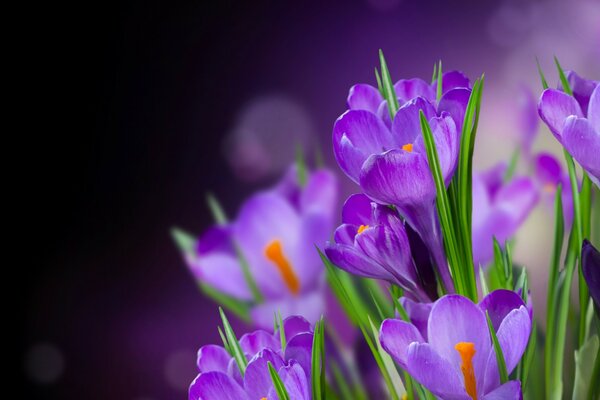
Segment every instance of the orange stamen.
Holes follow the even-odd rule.
[[[476,382],[473,368],[472,359],[475,354],[475,350],[474,343],[470,342],[460,342],[455,345],[455,348],[458,352],[462,360],[461,369],[464,377],[464,381],[465,389],[467,393],[473,400],[477,400]]]
[[[297,295],[300,291],[300,282],[291,264],[284,254],[280,240],[275,239],[268,244],[265,249],[265,256],[269,261],[273,262],[278,269],[284,281],[292,294]]]
[[[413,144],[411,143],[407,143],[409,144],[406,144],[402,146],[402,150],[409,152],[412,152],[413,150]]]
[[[369,228],[369,225],[360,225],[357,231],[357,234],[360,234],[365,230]]]
[[[547,183],[543,186],[543,190],[548,193],[554,193],[555,190],[557,186],[552,183]]]

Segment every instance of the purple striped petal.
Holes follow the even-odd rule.
[[[272,380],[268,368],[269,361],[277,371],[280,368],[284,365],[284,361],[280,355],[269,349],[264,349],[251,359],[247,366],[243,380],[245,389],[250,399],[260,399],[267,396],[269,392],[273,387]]]
[[[565,124],[563,132],[563,144],[567,150],[582,167],[596,177],[600,179],[600,131],[595,131],[589,120],[573,116],[568,118]]]
[[[218,371],[226,373],[229,361],[230,361],[231,357],[227,351],[222,346],[214,345],[205,345],[199,349],[197,357],[197,364],[199,372],[204,373],[202,372]]]
[[[436,116],[436,112],[434,106],[427,100],[422,97],[416,97],[400,107],[395,116],[392,125],[392,134],[396,137],[400,147],[406,144],[413,144],[417,138],[421,136],[420,113],[422,110],[428,121],[431,118]]]
[[[371,221],[372,211],[371,200],[362,193],[350,195],[344,204],[342,211],[342,222],[346,224],[352,224],[357,226],[364,225],[368,225]]]
[[[207,372],[199,375],[192,383],[189,390],[189,400],[221,399],[224,400],[250,400],[250,398],[236,381],[227,375],[221,372]]]
[[[600,132],[600,85],[598,85],[594,91],[590,99],[588,110],[588,119],[596,132]]]
[[[421,343],[425,342],[418,329],[413,325],[407,322],[397,319],[385,319],[380,328],[379,339],[384,350],[391,355],[394,359],[402,368],[407,369],[408,349],[410,344],[414,342]]]
[[[408,101],[417,97],[422,97],[430,101],[435,101],[435,92],[434,88],[426,82],[418,78],[413,78],[415,79],[400,80],[394,84],[394,87],[396,94],[401,101],[404,102]]]
[[[378,89],[368,84],[356,84],[350,89],[347,101],[348,108],[354,110],[365,110],[376,113],[379,106],[383,99]]]
[[[509,381],[502,385],[497,388],[493,391],[484,396],[482,400],[522,400],[523,398],[521,389],[521,385],[520,381],[514,380],[516,381]]]
[[[553,89],[546,89],[542,94],[538,106],[538,111],[541,118],[548,126],[556,138],[562,143],[562,132],[565,121],[569,116],[574,115],[579,117],[583,117],[583,114],[579,105],[573,97],[559,90]]]
[[[445,92],[445,93],[440,100],[438,106],[438,113],[444,111],[448,112],[456,124],[456,128],[459,135],[461,134],[466,110],[471,93],[471,89],[461,88],[456,88]]]

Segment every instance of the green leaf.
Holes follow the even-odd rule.
[[[486,317],[490,334],[492,339],[494,349],[496,356],[497,363],[500,376],[501,384],[507,383],[508,379],[508,375],[505,361],[502,350],[500,346],[499,342],[488,312],[486,310]]]
[[[486,278],[482,267],[480,266],[477,267],[479,273],[480,283],[481,281],[482,294],[484,297],[488,295],[489,293],[490,292],[488,287]]]
[[[319,400],[323,398],[324,385],[325,363],[324,336],[324,325],[322,317],[315,325],[313,336],[311,359],[311,377],[312,399],[315,400]]]
[[[388,107],[391,118],[393,119],[396,113],[399,108],[398,98],[397,97],[384,55],[381,49],[379,51],[379,55],[381,67],[381,80],[383,92],[382,93],[383,97],[387,100]]]
[[[383,348],[379,340],[379,330],[373,323],[370,317],[368,317],[370,326],[376,347],[377,351],[378,352],[387,372],[390,377],[394,387],[396,393],[401,393],[406,392],[400,376],[391,357]]]
[[[554,59],[559,75],[559,76],[564,92],[571,96],[573,95],[573,92],[571,88],[567,78],[559,62],[557,57],[555,55]]]
[[[516,148],[513,152],[507,169],[503,178],[504,183],[510,182],[514,175],[518,164],[520,153],[520,152],[519,148]]]
[[[537,327],[534,323],[528,344],[524,355],[518,365],[517,370],[517,377],[521,382],[524,392],[527,385],[529,374],[530,369],[534,359],[537,347]]]
[[[233,245],[239,264],[242,269],[243,275],[246,282],[250,290],[253,295],[253,298],[256,303],[262,303],[264,299],[256,282],[252,274],[247,260],[238,244],[234,242]]]
[[[431,80],[432,85],[436,80],[437,78],[437,63],[434,63],[433,72]]]
[[[220,225],[225,225],[229,221],[220,203],[215,196],[211,193],[207,193],[206,198],[207,204],[216,223]]]
[[[225,338],[231,354],[235,360],[238,367],[243,378],[247,364],[247,360],[242,350],[238,340],[223,310],[220,306],[219,311],[222,321],[225,334]]]
[[[541,79],[543,90],[548,89],[548,87],[549,87],[543,72],[538,59],[536,58],[536,63],[538,72]]]
[[[287,343],[286,336],[284,326],[283,319],[280,311],[278,310],[275,314],[275,323],[277,328],[273,331],[275,332],[279,329],[280,340],[282,349],[285,353],[285,347],[286,349]]]
[[[296,147],[296,158],[297,176],[300,187],[304,187],[307,182],[307,167],[302,146],[298,144]]]
[[[218,304],[228,310],[246,323],[250,323],[249,309],[250,307],[248,303],[239,300],[223,293],[210,285],[203,282],[199,282],[199,286],[204,295],[210,298]]]
[[[231,356],[232,354],[232,352],[231,347],[230,347],[226,337],[221,328],[222,327],[217,327],[218,329],[219,335],[223,343],[224,347]]]
[[[439,102],[442,96],[443,92],[443,87],[442,83],[443,83],[442,62],[440,59],[438,65],[437,86],[436,100]]]
[[[270,361],[267,362],[269,372],[275,389],[277,393],[279,400],[291,400],[288,392],[278,373],[274,368]]]
[[[383,89],[382,82],[380,75],[377,69],[378,68],[375,68],[375,72],[376,78],[377,83],[379,92],[383,95],[384,91]]]
[[[173,227],[170,232],[173,239],[180,251],[185,254],[195,254],[195,248],[197,240],[193,235],[177,227]]]
[[[585,343],[579,349],[575,351],[575,374],[572,400],[587,400],[589,391],[591,392],[593,380],[599,380],[598,376],[595,377],[592,375],[594,370],[594,365],[596,358],[600,357],[598,352],[600,348],[600,342],[597,335],[593,335],[585,341]]]

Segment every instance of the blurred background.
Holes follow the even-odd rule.
[[[192,2],[128,1],[113,5],[103,2],[74,6],[52,4],[36,11],[29,23],[42,28],[23,53],[31,57],[25,94],[30,114],[23,121],[36,136],[27,135],[27,163],[35,171],[19,185],[25,217],[21,225],[26,263],[16,266],[23,284],[18,311],[18,367],[26,392],[24,398],[151,400],[185,398],[187,387],[195,375],[195,353],[201,344],[218,342],[216,306],[200,295],[168,233],[174,224],[200,234],[213,220],[205,205],[205,192],[213,191],[232,215],[246,195],[273,182],[293,158],[295,142],[309,149],[322,148],[327,164],[338,172],[330,149],[332,123],[344,110],[348,87],[360,82],[373,84],[378,48],[384,49],[393,78],[431,78],[433,63],[442,58],[445,70],[461,69],[473,80],[486,72],[483,112],[475,155],[476,169],[486,168],[513,154],[520,133],[518,97],[523,84],[539,96],[541,89],[534,62],[537,55],[551,85],[557,82],[551,56],[558,55],[564,68],[576,70],[583,76],[600,80],[600,2],[595,0],[562,2],[537,0],[459,1],[361,0],[308,2]],[[543,299],[552,219],[546,209],[538,206],[516,239],[516,260],[532,268],[535,299]],[[552,136],[542,128],[534,147],[561,154]],[[355,190],[345,177],[345,193]]]

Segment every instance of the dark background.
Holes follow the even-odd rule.
[[[194,353],[202,343],[218,342],[216,307],[200,295],[169,236],[169,228],[176,224],[198,233],[212,221],[203,201],[207,189],[217,194],[228,211],[234,213],[244,196],[268,183],[273,177],[243,183],[226,162],[223,139],[232,128],[241,107],[258,96],[283,93],[301,104],[312,116],[317,138],[332,166],[329,143],[332,123],[344,109],[348,87],[357,82],[374,83],[373,72],[379,47],[385,50],[394,77],[430,76],[433,63],[441,57],[449,68],[461,68],[473,78],[486,70],[492,86],[502,84],[505,75],[498,61],[510,54],[513,44],[494,41],[489,26],[502,3],[487,1],[457,1],[447,2],[376,0],[358,0],[285,2],[226,1],[181,3],[149,1],[46,6],[28,11],[32,16],[21,28],[29,43],[18,51],[26,62],[20,100],[27,106],[21,121],[26,156],[14,167],[29,173],[17,185],[19,195],[18,264],[10,269],[20,271],[22,301],[16,311],[19,323],[17,370],[24,372],[25,398],[64,399],[185,399],[185,385],[195,376]],[[41,343],[52,345],[64,363],[58,376],[49,383],[40,382],[30,371],[51,360],[36,361],[32,348]]]

